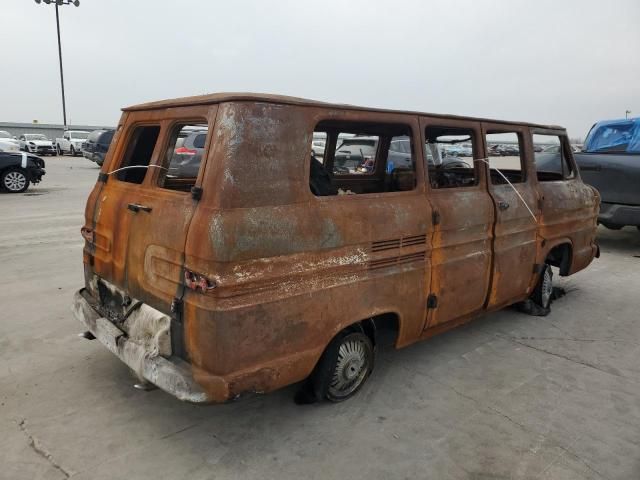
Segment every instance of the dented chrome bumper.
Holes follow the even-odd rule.
[[[206,403],[210,402],[206,393],[194,380],[188,363],[176,357],[150,356],[144,346],[130,339],[127,334],[106,318],[102,317],[91,304],[89,297],[84,288],[75,293],[72,309],[74,315],[97,339],[126,364],[156,386],[181,400],[196,403]]]

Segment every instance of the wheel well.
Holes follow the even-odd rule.
[[[366,319],[351,325],[344,330],[349,331],[360,331],[364,333],[370,338],[374,345],[395,345],[399,332],[399,318],[396,313],[391,312],[380,314]]]
[[[570,270],[572,257],[572,246],[568,243],[563,243],[552,248],[547,255],[546,262],[551,265],[559,268],[561,276],[567,276]]]

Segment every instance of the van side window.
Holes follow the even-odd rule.
[[[430,184],[432,188],[452,188],[473,186],[479,184],[474,164],[474,154],[477,150],[475,134],[472,129],[446,127],[442,126],[429,126],[425,132],[425,156],[427,163]]]
[[[489,131],[486,136],[486,141],[491,180],[492,184],[506,184],[505,176],[512,183],[519,183],[524,182],[526,178],[524,165],[523,146],[521,135],[515,132],[493,132]]]
[[[533,134],[532,138],[533,142],[535,163],[538,181],[556,181],[571,178],[575,176],[573,169],[567,155],[567,149],[569,146],[566,140],[556,135],[537,134]]]
[[[208,127],[206,123],[177,124],[172,129],[163,164],[164,168],[159,177],[159,186],[166,189],[188,192],[195,184],[200,168],[205,150]]]
[[[413,190],[416,186],[414,141],[410,127],[403,125],[368,123],[364,124],[327,121],[320,123],[313,133],[311,148],[310,189],[315,196],[348,195]]]
[[[121,170],[117,174],[117,179],[121,181],[138,184],[142,183],[146,174],[160,131],[159,125],[150,125],[148,126],[139,126],[135,127],[129,140],[125,153],[123,161],[119,167]]]

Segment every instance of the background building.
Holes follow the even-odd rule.
[[[0,122],[0,130],[5,130],[17,137],[25,133],[40,133],[52,140],[63,136],[64,129],[62,124],[27,123],[9,122]],[[89,125],[68,125],[68,130],[81,130],[90,131],[98,129],[114,128],[116,127]]]

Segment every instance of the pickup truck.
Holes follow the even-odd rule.
[[[595,187],[601,195],[601,203],[598,222],[607,228],[616,230],[626,226],[636,226],[640,231],[640,117],[635,118],[601,121],[594,125],[587,136],[583,151],[574,155],[578,163],[583,181]]]
[[[55,143],[56,152],[58,156],[63,155],[68,153],[73,156],[80,155],[82,154],[82,150],[83,144],[88,137],[90,132],[84,131],[67,130],[64,133],[62,138],[56,138]]]

